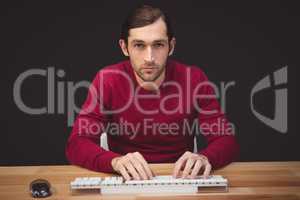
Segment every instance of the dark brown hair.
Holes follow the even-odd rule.
[[[147,5],[141,5],[130,12],[123,24],[121,28],[121,33],[120,38],[125,40],[126,44],[127,43],[129,34],[129,30],[133,28],[143,27],[149,25],[153,23],[160,18],[162,18],[165,23],[166,23],[168,39],[171,40],[174,35],[170,20],[166,13],[163,13],[161,9]]]

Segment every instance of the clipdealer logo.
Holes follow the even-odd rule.
[[[252,88],[250,98],[250,105],[252,113],[262,122],[268,126],[282,133],[287,133],[288,129],[288,91],[287,87],[283,88],[281,86],[287,86],[288,80],[288,75],[287,77],[288,70],[288,66],[286,66],[272,73],[274,79],[271,79],[270,75],[265,76],[264,78],[257,82],[255,86]],[[271,89],[274,90],[275,95],[275,99],[274,118],[272,119],[263,115],[256,110],[255,109],[253,100],[256,93]],[[271,80],[275,80],[273,84]]]
[[[16,106],[25,113],[34,115],[51,114],[67,114],[68,122],[68,126],[72,126],[75,118],[75,114],[80,112],[81,108],[75,104],[75,94],[78,89],[82,88],[95,90],[95,88],[90,88],[90,82],[85,80],[79,81],[75,83],[72,81],[64,81],[59,79],[64,78],[66,74],[64,70],[60,69],[55,69],[55,67],[49,67],[46,69],[30,69],[20,74],[14,82],[13,95]],[[250,105],[251,111],[258,120],[277,131],[281,133],[287,133],[288,129],[288,99],[288,91],[287,87],[288,79],[287,74],[288,66],[286,66],[272,73],[272,79],[271,75],[267,75],[255,84],[250,93]],[[32,76],[41,76],[46,78],[47,82],[47,102],[45,106],[40,108],[33,108],[28,105],[26,105],[22,98],[22,84]],[[267,90],[273,90],[275,95],[275,108],[273,109],[274,115],[273,119],[263,115],[255,109],[254,100],[256,94]],[[220,88],[215,84],[210,82],[204,84],[212,87],[215,93],[214,98],[219,98],[222,111],[226,114],[226,98],[227,90],[235,86],[236,82],[232,81],[228,83],[221,82]],[[211,94],[210,96],[206,96],[203,98],[211,98]],[[126,77],[129,81],[130,77]],[[203,109],[202,112],[206,112]]]
[[[72,126],[75,117],[75,113],[80,113],[80,107],[77,107],[75,103],[75,94],[78,89],[83,88],[89,89],[90,82],[85,80],[79,81],[75,83],[72,81],[60,81],[59,79],[64,78],[66,74],[64,70],[60,69],[56,70],[55,67],[49,67],[46,69],[37,69],[35,68],[27,70],[18,76],[14,83],[13,91],[13,95],[15,103],[19,109],[25,113],[33,115],[52,114],[63,114],[67,113],[68,121],[68,126]],[[24,103],[22,96],[22,86],[24,82],[32,76],[38,76],[45,77],[47,82],[47,102],[45,106],[38,108],[34,108]],[[66,106],[65,99],[68,101]]]
[[[122,112],[128,108],[130,104],[134,104],[135,108],[144,115],[157,113],[160,111],[166,114],[171,114],[177,112],[183,113],[184,112],[190,113],[192,108],[193,108],[200,113],[205,115],[217,113],[219,110],[212,109],[204,110],[197,102],[201,99],[208,100],[213,98],[220,99],[221,110],[225,113],[226,107],[226,95],[229,88],[233,87],[235,83],[234,81],[227,83],[221,82],[219,86],[211,82],[207,81],[200,82],[195,88],[191,88],[190,81],[187,83],[186,88],[181,88],[181,85],[175,81],[169,81],[162,84],[162,87],[171,87],[178,90],[174,93],[166,95],[162,98],[158,107],[150,110],[143,108],[140,104],[140,99],[157,99],[160,95],[160,91],[156,95],[152,94],[146,95],[138,92],[141,88],[141,86],[134,89],[133,82],[127,73],[117,70],[106,69],[101,71],[97,80],[99,85],[98,89],[91,82],[84,80],[73,82],[75,81],[64,81],[65,76],[66,74],[64,70],[53,67],[48,67],[44,69],[33,68],[25,71],[18,75],[14,83],[13,90],[13,96],[16,106],[23,112],[30,115],[61,114],[66,114],[68,126],[73,126],[75,119],[75,115],[81,112],[81,106],[76,105],[75,100],[75,95],[78,90],[82,88],[88,90],[92,100],[86,105],[84,112],[90,112],[97,108],[98,109],[105,114],[112,114]],[[102,90],[99,90],[103,85],[106,77],[117,75],[123,78],[125,86],[127,83],[130,89],[128,100],[125,104],[114,110],[105,110],[102,99],[104,94]],[[47,83],[45,90],[47,98],[42,107],[34,107],[28,102],[24,102],[23,96],[26,95],[22,85],[29,79],[35,76],[42,77]],[[197,92],[206,87],[211,88],[214,94],[198,94]],[[176,99],[178,103],[174,109],[169,109],[167,105],[169,101]],[[185,94],[191,103],[192,104],[184,104],[182,99]],[[191,70],[188,68],[186,75],[187,80],[191,80]]]

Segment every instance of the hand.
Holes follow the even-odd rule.
[[[206,178],[209,176],[211,169],[212,168],[206,156],[199,154],[192,153],[188,151],[187,151],[176,161],[173,173],[173,177],[176,178],[180,175],[179,174],[180,170],[184,168],[182,175],[182,178],[195,178],[200,172],[200,170],[204,168],[204,170],[203,177]]]
[[[126,155],[114,158],[111,163],[112,167],[115,171],[119,173],[123,176],[125,180],[131,180],[132,178],[135,180],[145,180],[152,179],[153,177],[153,173],[150,168],[148,164],[141,154],[138,152],[134,152],[136,153],[127,153]]]

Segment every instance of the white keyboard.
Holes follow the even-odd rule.
[[[228,180],[219,175],[212,175],[205,179],[200,176],[194,179],[173,178],[172,176],[165,175],[161,176],[156,176],[150,180],[135,180],[125,181],[121,176],[107,177],[103,178],[97,177],[79,177],[70,183],[71,190],[97,189],[100,189],[101,194],[122,194],[145,193],[186,193],[209,192],[227,192]]]

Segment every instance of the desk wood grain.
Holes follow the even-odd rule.
[[[44,199],[79,199],[77,200],[96,199],[161,199],[169,200],[178,199],[234,199],[254,199],[258,200],[267,199],[276,199],[280,200],[293,199],[300,199],[300,161],[295,161],[291,162],[235,162],[221,169],[213,171],[212,174],[222,175],[229,180],[229,191],[226,193],[205,193],[182,195],[176,194],[150,194],[126,195],[102,196],[97,192],[72,193],[69,188],[69,183],[77,177],[88,176],[108,176],[109,174],[95,172],[75,166],[68,165],[60,166],[27,166],[5,167],[0,167],[0,200],[31,199],[29,192],[29,185],[32,180],[39,178],[47,179],[51,183],[53,190],[53,196]],[[164,175],[171,174],[173,168],[173,164],[151,164],[151,168],[156,175]]]

